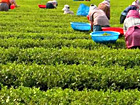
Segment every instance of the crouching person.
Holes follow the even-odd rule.
[[[15,1],[16,0],[0,0],[0,11],[8,11],[9,10],[11,5],[15,5],[13,6],[18,7]]]
[[[64,12],[64,14],[72,14],[73,15],[74,14],[72,10],[71,12],[70,9],[69,5],[66,4],[66,6],[65,4],[63,9],[62,9]]]
[[[126,46],[128,49],[133,48],[140,48],[140,19],[139,12],[136,10],[130,10],[128,13],[124,22],[124,26],[123,26],[125,38],[126,44]]]
[[[58,6],[58,2],[55,0],[51,0],[53,1],[48,1],[46,5],[46,8],[52,9],[57,7]]]
[[[103,13],[105,12],[100,9],[95,6],[97,5],[92,5],[90,6],[89,15],[89,19],[91,26],[91,31],[102,31],[102,27],[109,27],[109,21],[105,13]]]

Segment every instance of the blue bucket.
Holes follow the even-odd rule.
[[[91,36],[93,41],[98,42],[96,43],[101,43],[112,42],[116,42],[116,41],[119,37],[120,33],[119,32],[109,31],[98,31],[90,33]],[[103,35],[106,34],[110,34],[106,36]]]

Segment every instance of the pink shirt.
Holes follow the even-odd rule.
[[[93,21],[93,25],[101,25],[102,26],[109,25],[109,21],[105,13],[103,13],[105,12],[97,8],[95,9],[90,11],[89,14],[89,20],[92,21]]]

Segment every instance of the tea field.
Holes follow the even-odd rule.
[[[116,43],[111,43],[101,44],[93,42],[90,35],[90,32],[85,32],[75,31],[70,27],[70,22],[88,22],[87,18],[82,16],[77,16],[76,13],[80,4],[83,3],[88,6],[90,6],[90,4],[94,4],[98,5],[102,0],[81,1],[63,0],[58,0],[58,5],[57,9],[42,9],[38,8],[38,4],[46,4],[47,0],[17,0],[17,4],[21,7],[5,12],[0,12],[0,74],[0,105],[70,105],[68,104],[77,105],[132,105],[130,104],[139,105],[140,103],[140,73],[139,69],[140,61],[140,49],[132,49],[130,50],[126,49],[124,37],[123,36],[118,39]],[[132,0],[121,0],[117,1],[113,0],[111,2],[111,16],[110,25],[113,27],[124,27],[119,22],[120,15],[123,9],[124,9],[131,4]],[[65,4],[70,4],[70,10],[74,11],[74,15],[64,15],[62,9]]]

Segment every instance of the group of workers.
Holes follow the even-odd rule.
[[[19,7],[16,3],[16,1],[14,0],[0,0],[0,11],[8,11],[9,10],[11,5],[14,5],[15,7]],[[55,8],[59,5],[58,4],[56,0],[51,0],[47,2],[46,7],[49,8]]]
[[[140,48],[140,13],[139,15],[140,7],[140,2],[139,0],[135,0],[132,4],[127,7],[121,14],[120,19],[120,24],[123,24],[123,27],[125,39],[127,48]],[[103,2],[99,3],[98,7],[95,5],[90,5],[89,15],[89,19],[91,26],[91,31],[102,31],[102,27],[110,27],[109,23],[110,17],[110,0],[104,0]],[[7,11],[9,10],[11,5],[15,5],[13,6],[18,7],[15,0],[0,0],[0,11]],[[51,3],[56,6],[58,5],[56,0],[53,0],[53,4],[51,1],[47,3]]]
[[[126,46],[128,49],[133,48],[140,48],[140,2],[139,0],[135,0],[132,4],[127,7],[121,14],[120,19],[120,24],[123,24],[123,29],[125,38]],[[89,15],[89,19],[91,26],[91,31],[102,31],[102,27],[109,27],[110,11],[110,2],[109,0],[105,0],[99,4],[98,7],[95,5],[91,5],[90,8]]]
[[[9,10],[11,5],[15,5],[13,6],[18,7],[18,5],[17,5],[15,0],[0,0],[0,11],[8,11]]]

